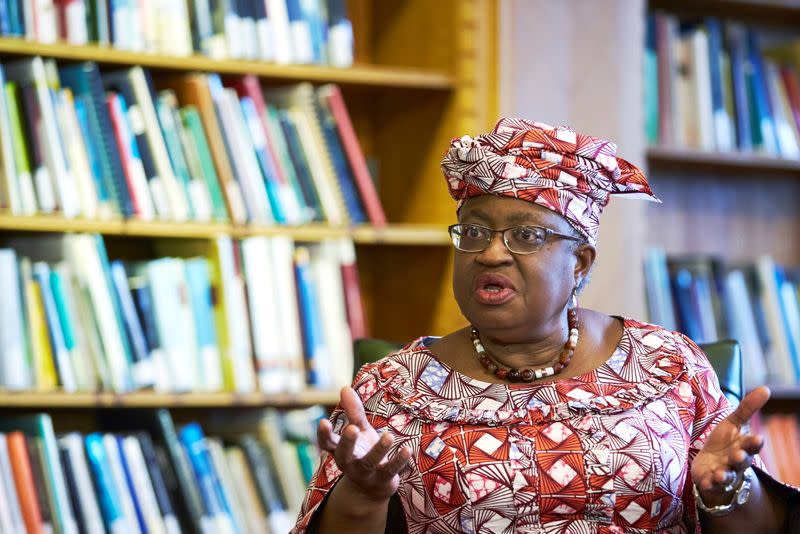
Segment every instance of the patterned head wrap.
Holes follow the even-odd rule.
[[[566,126],[552,127],[542,123],[515,118],[501,118],[490,133],[473,138],[465,136],[453,140],[441,164],[452,197],[457,200],[459,210],[467,199],[487,194],[515,197],[543,206],[561,215],[592,244],[596,244],[600,212],[608,204],[610,194],[624,194],[630,197],[660,202],[653,193],[642,171],[631,163],[616,156],[616,144],[594,137],[578,133]]]

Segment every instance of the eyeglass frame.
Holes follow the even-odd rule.
[[[583,238],[578,237],[561,233],[550,228],[536,225],[517,225],[503,229],[495,229],[478,224],[470,223],[456,223],[448,226],[448,233],[451,239],[451,242],[456,250],[469,253],[479,253],[485,251],[492,243],[495,234],[500,233],[502,237],[502,241],[506,249],[511,253],[517,255],[528,255],[533,254],[541,250],[541,246],[538,248],[529,252],[516,252],[509,247],[506,233],[507,231],[522,228],[526,228],[543,230],[545,234],[542,246],[552,236],[579,242],[586,242]],[[455,228],[460,226],[470,226],[479,228],[490,231],[491,235],[485,247],[479,250],[464,250],[455,245],[453,241],[453,233]]]

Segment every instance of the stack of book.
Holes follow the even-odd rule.
[[[671,330],[681,331],[699,343],[731,338],[740,342],[744,359],[746,390],[767,383],[786,386],[800,383],[800,273],[777,265],[770,256],[762,256],[747,264],[726,264],[712,257],[699,255],[667,257],[663,250],[651,249],[646,256],[645,263],[646,294],[651,321]]]
[[[17,237],[8,239],[9,248],[0,248],[0,292],[6,300],[0,312],[0,386],[9,390],[128,391],[151,387],[160,392],[220,391],[277,393],[301,391],[309,387],[328,391],[351,383],[353,372],[352,339],[366,336],[353,242],[343,239],[296,245],[288,236],[255,236],[236,241],[224,235],[210,240],[155,243],[154,248],[163,256],[147,261],[109,261],[102,237],[89,234],[68,234],[43,237]]]
[[[345,0],[148,0],[143,2],[134,0],[0,0],[0,35],[21,37],[44,43],[66,42],[73,45],[96,44],[124,50],[182,56],[198,53],[219,59],[248,59],[282,64],[305,63],[328,64],[339,67],[350,67],[353,61],[353,33]]]
[[[792,159],[800,158],[800,65],[791,61],[791,55],[778,50],[763,50],[759,33],[754,27],[710,17],[699,20],[679,20],[676,16],[656,11],[648,16],[647,45],[645,51],[645,105],[647,138],[653,144],[719,152],[735,151],[750,152]]]
[[[213,74],[178,75],[154,81],[149,72],[139,67],[103,72],[93,62],[59,66],[53,61],[37,57],[0,65],[0,153],[3,167],[0,176],[0,209],[18,215],[58,213],[69,218],[106,219],[117,216],[141,220],[196,221],[232,221],[236,223],[297,225],[314,221],[337,225],[360,223],[386,224],[384,213],[338,86],[313,87],[309,82],[263,90],[254,76],[225,79]]]
[[[75,432],[55,435],[50,415],[40,414],[0,419],[0,530],[4,532],[123,533],[130,534],[150,532],[173,534],[182,532],[239,533],[288,532],[300,507],[305,488],[317,466],[319,453],[310,436],[323,413],[319,406],[282,414],[267,409],[246,429],[227,429],[211,438],[197,422],[177,427],[167,410],[101,416],[100,430],[85,435]]]

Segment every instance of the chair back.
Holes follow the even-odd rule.
[[[717,375],[722,391],[734,407],[738,405],[744,394],[742,359],[740,344],[734,340],[728,339],[699,345],[706,355]]]

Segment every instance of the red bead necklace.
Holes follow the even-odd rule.
[[[568,309],[568,319],[569,335],[561,354],[556,362],[548,366],[536,368],[514,368],[502,366],[487,352],[480,341],[479,332],[475,327],[471,327],[471,339],[479,361],[488,372],[501,379],[513,382],[527,382],[552,376],[562,371],[571,362],[579,336],[579,326],[577,308]]]

